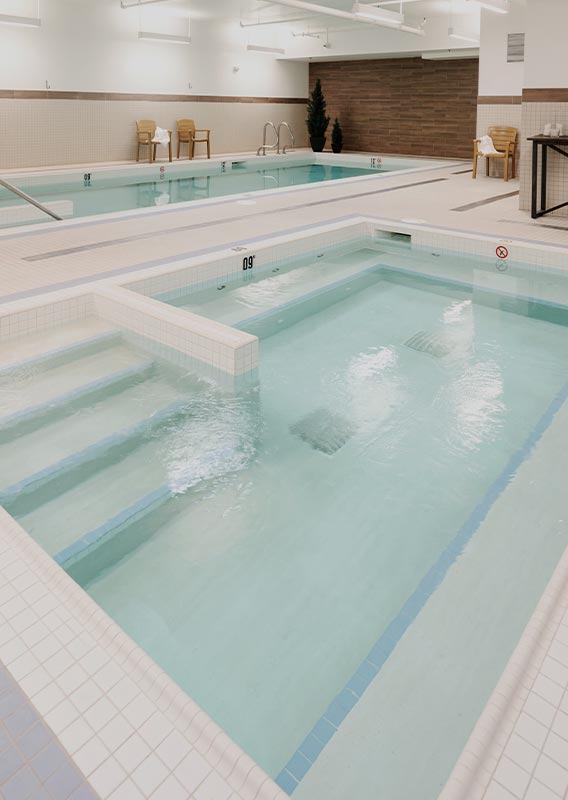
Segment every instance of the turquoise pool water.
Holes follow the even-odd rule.
[[[381,174],[414,166],[427,166],[429,162],[423,161],[384,158],[380,170],[357,166],[313,164],[309,162],[278,167],[274,166],[259,168],[249,162],[244,166],[231,167],[231,161],[227,162],[226,171],[210,171],[204,166],[196,173],[165,165],[163,172],[150,179],[147,174],[132,172],[115,177],[102,170],[91,172],[88,180],[65,182],[64,176],[28,181],[23,178],[11,181],[18,187],[48,207],[55,201],[68,201],[66,209],[59,208],[59,215],[79,217],[207,199],[278,188],[291,187],[335,180]],[[0,186],[0,227],[7,227],[11,221],[2,219],[2,211],[15,206],[27,206],[26,202]]]
[[[317,746],[333,734],[330,709],[351,685],[351,703],[366,704],[365,678],[381,683],[383,672],[370,655],[381,641],[389,663],[398,656],[398,640],[384,636],[394,626],[408,626],[420,636],[421,617],[404,618],[404,606],[498,482],[568,381],[566,308],[526,299],[544,282],[562,292],[567,283],[556,275],[512,266],[494,289],[495,266],[418,252],[388,242],[356,245],[351,252],[330,251],[176,298],[175,303],[257,333],[261,338],[260,383],[236,394],[166,366],[112,336],[77,359],[3,376],[0,399],[5,418],[40,394],[47,399],[76,391],[72,405],[51,401],[50,411],[0,425],[0,500],[118,623],[256,760],[291,793],[318,769]],[[372,713],[387,742],[357,775],[344,771],[341,796],[435,800],[568,540],[566,527],[516,535],[504,525],[502,548],[485,565],[474,530],[459,563],[479,557],[472,583],[457,588],[444,614],[458,614],[460,632],[424,642],[417,659],[430,667],[407,684],[404,664],[394,690]],[[82,395],[77,387],[105,379],[114,374],[114,384]],[[424,690],[432,669],[441,673],[434,692]],[[422,600],[427,607],[446,584]],[[399,724],[406,713],[413,725]]]

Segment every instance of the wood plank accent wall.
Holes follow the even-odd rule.
[[[327,136],[329,148],[333,119],[338,115],[343,127],[345,149],[386,153],[471,158],[472,141],[475,137],[478,83],[478,59],[435,61],[424,60],[420,58],[397,58],[354,61],[320,62],[310,64],[310,90],[320,77],[331,121]]]

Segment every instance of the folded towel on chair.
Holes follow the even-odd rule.
[[[169,144],[170,140],[169,132],[166,130],[159,127],[156,127],[153,139],[152,140],[153,143],[158,143],[164,145]]]
[[[495,149],[493,141],[490,136],[486,135],[479,138],[478,148],[478,152],[482,155],[487,155],[499,152]]]

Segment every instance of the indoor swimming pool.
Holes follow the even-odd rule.
[[[22,175],[5,176],[9,182],[64,218],[89,216],[135,209],[150,208],[276,189],[282,189],[339,180],[374,176],[395,171],[419,169],[440,166],[443,162],[428,159],[352,156],[292,155],[240,159],[236,161],[182,162],[149,165],[141,164],[124,170],[103,168],[87,172],[57,172],[39,177]],[[46,216],[5,187],[0,186],[0,228],[47,220]]]
[[[511,264],[501,273],[491,261],[415,249],[396,239],[364,240],[245,270],[236,278],[160,296],[160,300],[258,335],[260,343],[259,381],[234,391],[164,361],[102,321],[67,324],[65,337],[55,333],[22,340],[20,356],[0,374],[0,503],[257,763],[296,797],[340,800],[342,787],[312,783],[333,745],[349,763],[364,762],[351,777],[355,797],[436,799],[568,541],[563,527],[534,527],[529,535],[514,524],[514,509],[506,503],[506,489],[568,396],[568,281],[558,272]],[[505,524],[497,538],[484,533],[483,520],[499,502]],[[427,611],[443,597],[445,603],[433,621]],[[458,568],[463,580],[451,581]]]

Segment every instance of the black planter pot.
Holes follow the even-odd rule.
[[[333,153],[337,154],[341,153],[343,147],[342,143],[341,145],[333,145],[332,143],[332,149]]]
[[[310,142],[313,152],[322,152],[324,148],[326,141],[326,136],[317,136],[319,137],[312,136],[310,138]]]

